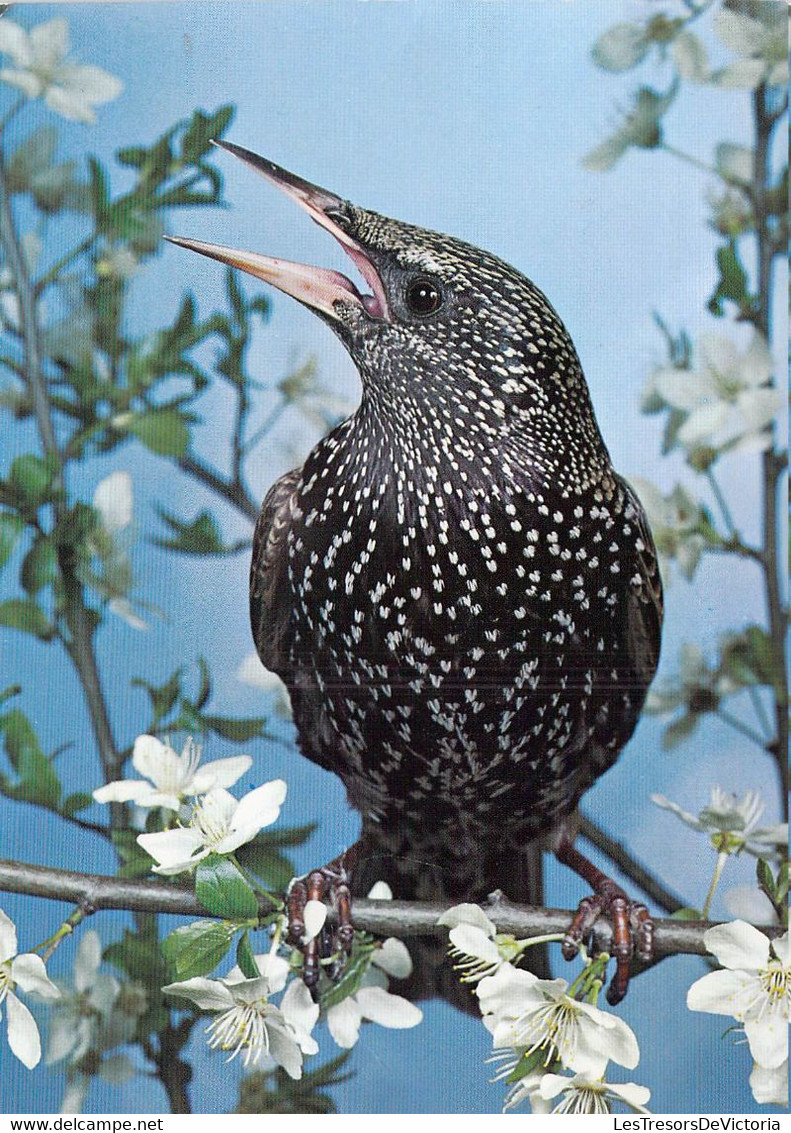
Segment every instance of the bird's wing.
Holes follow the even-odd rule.
[[[637,681],[647,690],[658,666],[661,643],[661,632],[663,616],[663,592],[657,553],[642,505],[629,485],[619,477],[627,502],[635,516],[636,538],[633,544],[634,563],[628,607],[627,648]]]
[[[250,582],[250,613],[252,632],[257,651],[264,665],[280,675],[289,666],[293,603],[293,597],[288,575],[288,536],[292,523],[296,488],[301,476],[301,467],[284,475],[273,484],[266,496],[254,530]]]

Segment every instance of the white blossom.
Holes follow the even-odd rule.
[[[135,740],[132,759],[133,767],[144,779],[126,779],[114,781],[94,791],[93,796],[98,803],[129,802],[144,808],[158,807],[178,811],[185,799],[204,795],[214,787],[228,788],[237,782],[252,766],[252,758],[247,755],[226,758],[200,765],[202,747],[188,737],[180,756],[167,744],[152,735],[142,735]]]
[[[514,949],[500,948],[495,926],[479,906],[472,904],[461,904],[448,909],[438,920],[438,924],[449,926],[450,954],[454,960],[454,967],[462,973],[460,977],[463,982],[476,982],[488,975],[492,975],[510,958],[514,957]],[[513,937],[502,937],[503,941],[513,944]]]
[[[704,933],[704,942],[708,951],[714,954],[724,968],[708,974],[694,983],[688,991],[687,1005],[692,1010],[731,1016],[743,1026],[754,1062],[766,1070],[778,1070],[788,1058],[788,1024],[791,1001],[791,951],[788,933],[773,941],[749,923],[737,920],[729,924],[718,925]]]
[[[514,1048],[527,1052],[546,1050],[547,1063],[557,1056],[568,1069],[597,1078],[603,1075],[609,1059],[632,1069],[639,1061],[639,1048],[633,1032],[620,1018],[567,995],[568,981],[539,979],[530,972],[506,964],[493,976],[486,977],[478,983],[477,993],[485,1025],[492,1034],[495,1048]]]
[[[636,94],[633,105],[614,134],[585,156],[582,163],[585,168],[599,173],[612,169],[629,148],[656,148],[661,142],[662,135],[661,122],[662,118],[672,102],[676,92],[674,87],[666,95],[642,86]]]
[[[769,384],[774,366],[765,338],[755,330],[749,347],[742,353],[725,334],[709,334],[702,337],[699,344],[700,367],[698,371],[678,368],[660,369],[653,374],[649,395],[681,414],[683,419],[675,435],[678,442],[694,460],[699,450],[728,451],[763,451],[771,445],[770,426],[783,403],[783,393]]]
[[[788,824],[759,827],[758,823],[765,807],[759,792],[755,790],[748,790],[741,800],[715,785],[711,789],[710,801],[696,816],[686,811],[677,804],[658,794],[653,794],[650,799],[657,805],[672,812],[683,822],[694,830],[708,834],[717,850],[732,854],[744,851],[757,857],[774,860],[781,860],[785,854],[788,841]]]
[[[539,1095],[546,1100],[561,1099],[552,1109],[552,1113],[587,1114],[608,1114],[612,1112],[611,1102],[616,1101],[625,1104],[632,1111],[644,1114],[650,1112],[644,1107],[650,1098],[650,1091],[645,1087],[632,1083],[609,1083],[600,1078],[592,1078],[579,1073],[571,1077],[554,1074],[544,1074],[538,1088]]]
[[[153,872],[169,876],[189,870],[211,853],[228,854],[255,837],[259,830],[276,822],[288,788],[283,780],[273,780],[250,792],[239,801],[222,787],[213,787],[195,807],[190,824],[159,832],[138,835],[137,841],[157,863],[152,867]]]
[[[245,1067],[255,1065],[269,1056],[295,1080],[302,1076],[302,1052],[297,1035],[280,1009],[268,1002],[273,988],[265,976],[252,979],[225,979],[215,980],[199,977],[167,985],[162,989],[165,993],[189,999],[204,1011],[216,1012],[217,1016],[207,1029],[208,1046],[230,1052],[229,1062],[241,1054]]]
[[[50,109],[67,119],[89,123],[96,121],[94,107],[117,97],[124,87],[121,81],[100,67],[68,62],[69,44],[68,26],[65,19],[56,18],[36,26],[29,32],[7,17],[0,21],[0,51],[10,57],[14,66],[0,69],[0,79],[13,86],[32,99],[43,97]]]
[[[98,934],[91,929],[82,935],[74,960],[72,986],[57,982],[61,995],[55,1006],[49,1027],[46,1060],[47,1064],[53,1064],[67,1058],[72,1063],[78,1063],[95,1044],[98,1028],[103,1018],[110,1014],[119,991],[119,983],[113,976],[99,971],[102,957],[101,943]]]
[[[30,1070],[39,1063],[41,1056],[40,1036],[35,1019],[29,1010],[16,995],[17,988],[29,993],[33,993],[46,999],[57,999],[61,995],[58,989],[47,976],[45,966],[41,957],[33,953],[18,954],[16,927],[4,911],[0,908],[0,1008],[6,1007],[8,1040],[12,1053]]]
[[[754,89],[764,82],[772,86],[786,87],[788,80],[787,47],[787,15],[783,12],[784,4],[761,4],[755,18],[729,8],[723,8],[715,15],[714,28],[721,42],[741,58],[711,75],[711,81],[723,87]]]

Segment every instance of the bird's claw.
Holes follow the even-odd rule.
[[[568,961],[578,953],[580,945],[590,937],[596,920],[602,916],[610,921],[612,928],[612,940],[610,951],[616,963],[615,973],[606,993],[607,1002],[613,1007],[624,998],[628,989],[632,957],[648,964],[653,958],[653,922],[645,904],[630,900],[622,889],[610,878],[605,878],[598,884],[594,894],[582,899],[562,943],[562,953]]]
[[[303,954],[303,980],[314,1000],[318,999],[319,980],[323,961],[329,961],[328,972],[331,979],[338,979],[343,971],[354,941],[354,931],[351,920],[351,898],[346,869],[342,859],[337,859],[327,865],[293,881],[287,895],[288,928],[286,940]],[[304,914],[307,901],[325,902],[335,915],[332,928],[326,924],[317,935],[307,940]]]

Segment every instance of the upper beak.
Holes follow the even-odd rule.
[[[274,286],[315,310],[337,321],[336,305],[339,301],[356,304],[374,318],[388,318],[388,306],[385,291],[378,273],[362,246],[346,233],[332,214],[343,210],[345,202],[334,194],[310,183],[241,147],[223,142],[213,143],[244,161],[308,212],[312,219],[336,238],[353,261],[371,289],[372,294],[361,294],[349,278],[337,271],[299,264],[276,258],[178,237],[165,237],[171,242],[240,269]]]

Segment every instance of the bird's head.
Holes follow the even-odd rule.
[[[444,407],[442,415],[476,431],[476,419],[512,429],[521,424],[537,439],[542,433],[580,427],[597,444],[601,444],[576,352],[561,320],[539,289],[506,262],[461,240],[392,219],[357,206],[234,144],[216,143],[245,162],[300,205],[313,220],[337,239],[366,283],[360,288],[339,272],[183,238],[170,238],[173,242],[249,273],[299,300],[329,323],[344,343],[359,370],[364,386],[380,404]]]

